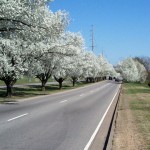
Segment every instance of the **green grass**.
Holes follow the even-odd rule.
[[[147,144],[147,149],[150,150],[150,86],[149,88],[146,84],[130,83],[125,83],[124,86],[125,90],[125,94],[127,94],[131,100],[130,101],[130,107],[136,119],[137,124],[139,131],[142,136],[141,138],[145,138],[144,139]]]
[[[40,80],[36,78],[30,78],[26,76],[25,76],[21,79],[17,80],[16,84],[22,84],[35,83],[40,83]],[[55,80],[51,78],[47,81],[49,82],[53,82]],[[0,81],[0,85],[2,85],[2,86],[6,84],[2,81]]]
[[[6,84],[4,82],[0,80],[0,87],[2,84],[2,86]]]
[[[46,90],[45,91],[41,91],[41,86],[36,85],[32,85],[19,87],[13,87],[13,96],[11,98],[7,98],[5,97],[6,93],[6,89],[2,88],[0,88],[0,102],[2,103],[6,101],[13,101],[19,99],[27,98],[36,96],[45,95],[56,93],[58,92],[72,89],[85,86],[85,85],[92,84],[90,83],[82,83],[80,82],[75,85],[75,87],[72,86],[72,84],[67,82],[68,83],[64,83],[62,88],[60,91],[58,85],[50,85],[46,86]]]
[[[126,93],[129,94],[135,94],[146,93],[150,93],[150,86],[149,88],[147,84],[133,83],[125,83],[125,88],[127,88]]]

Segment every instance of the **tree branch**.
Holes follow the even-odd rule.
[[[9,31],[22,30],[24,29],[14,28],[0,28],[0,32]]]
[[[46,30],[47,28],[39,26],[37,26],[27,23],[23,21],[14,19],[6,18],[0,18],[0,21],[8,21],[22,24],[29,27],[35,27],[33,28],[38,27]],[[1,28],[0,30],[1,32]],[[13,28],[12,27],[12,29],[13,29]],[[15,28],[14,27],[14,29],[15,29]],[[20,28],[20,30],[21,30],[21,29]],[[6,31],[7,31],[7,30],[6,29]]]
[[[5,18],[0,18],[0,21],[9,21],[23,24],[24,25],[31,27],[32,25],[24,22],[20,20],[13,19]]]

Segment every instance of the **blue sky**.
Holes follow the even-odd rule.
[[[71,21],[68,30],[75,32],[81,32],[85,40],[86,46],[89,49],[91,49],[91,25],[94,25],[94,37],[95,45],[94,54],[98,55],[103,52],[105,57],[113,64],[117,64],[121,60],[127,57],[142,56],[150,56],[150,0],[92,0],[55,0],[49,5],[52,11],[62,10],[66,10],[69,14]]]

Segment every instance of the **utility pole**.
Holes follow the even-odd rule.
[[[93,29],[94,26],[92,24],[91,35],[91,40],[92,44],[91,46],[93,53],[94,51],[94,46],[95,48],[94,43],[94,27]]]

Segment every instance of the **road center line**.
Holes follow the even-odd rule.
[[[13,121],[14,120],[25,116],[29,114],[27,113],[20,115],[16,117],[12,118],[6,121],[10,122],[8,121]]]
[[[68,101],[69,100],[64,100],[59,103],[64,103]]]
[[[116,92],[112,100],[104,114],[98,125],[90,139],[84,149],[84,150],[88,150],[90,147],[98,132],[102,124],[103,120],[104,120],[107,113],[112,104],[118,93],[118,90],[119,90],[121,85],[120,84],[119,88]]]

